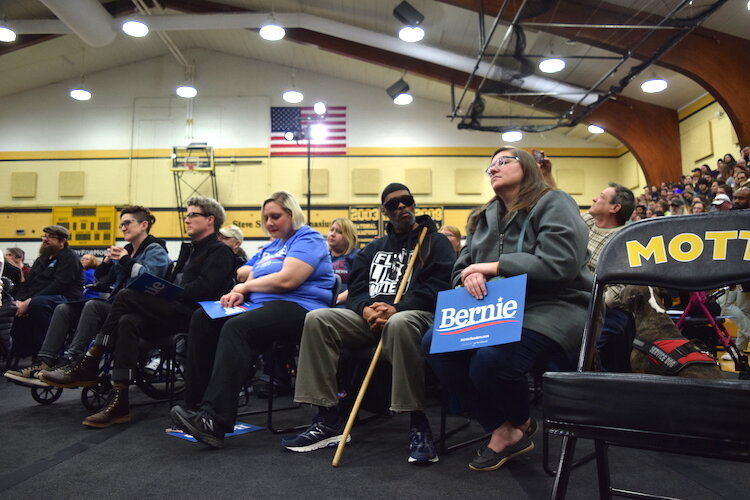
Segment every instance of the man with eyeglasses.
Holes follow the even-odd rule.
[[[217,234],[225,218],[224,209],[215,199],[197,196],[188,200],[184,223],[191,242],[183,244],[177,263],[170,277],[171,281],[183,289],[175,300],[150,295],[127,288],[119,292],[94,344],[82,358],[69,370],[42,373],[41,379],[50,385],[58,387],[92,386],[96,384],[100,359],[105,351],[114,350],[114,366],[112,373],[114,394],[108,405],[99,412],[86,418],[82,423],[89,427],[104,428],[114,424],[130,422],[128,390],[138,358],[138,338],[152,339],[188,331],[189,322],[200,301],[217,299],[231,288],[234,269],[234,255],[228,246],[219,241]]]
[[[346,416],[340,412],[337,394],[337,369],[341,348],[361,349],[376,345],[382,335],[383,355],[392,365],[391,411],[410,413],[410,463],[426,464],[438,461],[429,424],[424,413],[424,364],[421,348],[422,335],[433,323],[437,292],[450,288],[450,275],[456,255],[448,239],[437,230],[430,216],[415,217],[415,202],[407,186],[392,182],[381,194],[381,211],[389,220],[386,227],[387,235],[375,240],[362,249],[354,261],[349,283],[349,296],[345,308],[315,310],[307,314],[301,344],[294,401],[316,405],[319,412],[309,428],[298,436],[282,440],[282,446],[292,451],[305,452],[337,445],[341,438]],[[428,230],[403,296],[398,304],[393,304],[401,280],[423,227]]]
[[[35,260],[28,278],[15,294],[17,308],[16,316],[11,332],[16,352],[21,357],[35,355],[41,346],[54,309],[60,303],[81,299],[83,284],[82,268],[78,256],[68,245],[70,234],[67,228],[59,225],[51,225],[44,228],[40,250],[40,256]]]

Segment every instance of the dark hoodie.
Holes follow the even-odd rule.
[[[428,215],[416,217],[417,228],[402,234],[396,234],[390,221],[386,227],[387,235],[373,241],[359,252],[354,262],[349,282],[349,296],[346,306],[361,315],[364,308],[376,302],[393,304],[401,278],[408,264],[409,258],[417,242],[423,227],[427,227],[428,233],[422,245],[406,290],[400,302],[395,306],[398,311],[415,310],[435,312],[437,292],[451,288],[450,277],[456,255],[448,239],[442,234],[437,232],[435,224]]]

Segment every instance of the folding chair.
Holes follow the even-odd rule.
[[[267,360],[272,367],[269,376],[269,392],[267,402],[267,408],[264,410],[254,410],[237,413],[237,417],[266,413],[267,417],[267,427],[272,433],[277,434],[291,432],[307,428],[309,424],[302,425],[279,429],[274,427],[273,422],[273,416],[274,412],[296,409],[299,408],[299,404],[280,408],[273,408],[274,396],[275,370],[274,363],[274,357],[281,352],[288,352],[292,347],[295,353],[298,352],[299,345],[291,346],[285,343],[275,342],[272,346]],[[335,282],[332,291],[332,299],[329,307],[336,307],[338,296],[340,292],[342,284],[340,276],[335,275]],[[245,390],[247,393],[247,386]]]
[[[604,285],[618,283],[666,287],[681,290],[712,289],[731,284],[750,281],[750,211],[740,210],[700,215],[673,216],[637,222],[627,226],[612,237],[599,258],[577,372],[567,373],[547,373],[544,377],[544,431],[563,436],[562,452],[551,496],[555,499],[565,498],[576,441],[580,438],[594,440],[595,445],[600,499],[615,495],[636,498],[667,498],[611,487],[607,448],[612,445],[750,462],[750,382],[742,380],[703,380],[654,375],[608,373],[592,373],[603,308]],[[717,407],[732,410],[716,412]]]

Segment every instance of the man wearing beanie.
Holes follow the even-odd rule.
[[[424,368],[421,347],[422,335],[433,323],[437,292],[450,288],[450,276],[455,257],[451,244],[445,236],[437,232],[434,222],[428,215],[415,217],[415,201],[406,185],[391,182],[383,191],[381,197],[381,211],[388,220],[385,236],[375,240],[362,249],[354,261],[349,283],[349,297],[345,308],[315,310],[307,314],[301,344],[294,401],[318,406],[318,414],[309,428],[298,436],[282,440],[282,446],[292,451],[305,452],[337,445],[341,439],[346,416],[340,413],[337,395],[337,369],[341,348],[360,349],[376,345],[382,335],[384,356],[392,366],[391,411],[410,413],[410,463],[429,463],[438,461],[429,424],[424,413]],[[428,231],[400,302],[393,304],[400,282],[423,227]]]

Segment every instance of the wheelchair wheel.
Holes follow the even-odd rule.
[[[62,388],[49,386],[47,387],[36,386],[31,388],[31,394],[33,399],[38,403],[46,405],[51,404],[58,400],[61,396],[63,390]]]
[[[167,382],[169,373],[172,363],[174,363],[174,392],[172,396],[177,396],[184,391],[184,374],[182,366],[179,361],[173,361],[162,359],[157,355],[140,360],[136,375],[136,385],[148,396],[155,399],[169,399],[170,395]]]
[[[103,408],[108,403],[112,396],[113,388],[109,379],[100,380],[96,386],[83,388],[81,394],[81,402],[86,409],[92,412],[97,412]]]

